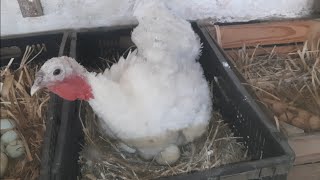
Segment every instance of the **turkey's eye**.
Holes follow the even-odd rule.
[[[61,72],[61,70],[59,69],[55,69],[53,73],[54,76],[55,74],[55,76],[60,74]]]

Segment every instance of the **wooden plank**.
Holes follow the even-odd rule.
[[[289,172],[287,180],[319,180],[320,178],[320,163],[315,163],[313,164],[309,164],[299,165],[293,166]]]
[[[316,134],[314,134],[302,136],[294,137],[289,138],[289,144],[295,153],[296,156],[294,164],[299,165],[303,164],[310,163],[320,162],[320,133]]]
[[[313,20],[303,20],[285,21],[269,22],[249,24],[232,25],[220,26],[208,26],[207,28],[212,37],[220,41],[222,47],[226,49],[231,48],[238,48],[242,47],[244,43],[247,45],[251,45],[255,46],[256,44],[265,45],[285,44],[299,42],[303,42],[308,39],[315,38],[320,38],[320,22],[317,18]],[[216,34],[220,34],[219,38]]]
[[[36,17],[41,16],[43,15],[43,11],[42,6],[40,0],[18,0],[19,5],[20,9],[21,12],[23,17]]]

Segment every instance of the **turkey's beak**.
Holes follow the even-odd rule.
[[[42,83],[43,79],[43,74],[40,70],[37,74],[36,72],[35,80],[33,86],[31,87],[31,91],[30,93],[32,97],[38,90],[39,90],[43,87]]]
[[[31,92],[30,93],[32,97],[40,88],[41,87],[33,85],[31,89]]]

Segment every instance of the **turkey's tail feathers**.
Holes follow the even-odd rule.
[[[146,58],[149,61],[181,61],[184,63],[188,62],[193,62],[200,56],[201,48],[200,38],[198,36],[193,30],[189,22],[171,13],[164,3],[165,2],[150,0],[146,1],[142,1],[136,5],[134,13],[138,20],[139,24],[132,32],[132,39],[138,48],[139,54]]]

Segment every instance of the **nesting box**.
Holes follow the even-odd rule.
[[[233,61],[238,78],[245,79],[244,84],[250,93],[258,103],[258,107],[264,109],[263,114],[268,114],[270,120],[286,137],[295,154],[295,160],[294,165],[289,174],[289,179],[319,179],[320,155],[320,126],[319,101],[316,100],[320,93],[319,82],[313,83],[312,78],[320,77],[319,73],[311,72],[320,67],[318,63],[320,56],[319,42],[320,38],[320,22],[319,18],[309,18],[305,19],[298,19],[267,22],[257,22],[226,25],[222,24],[213,26],[207,26],[206,29],[213,40],[217,42],[221,48],[224,55],[229,59]],[[304,89],[299,86],[312,87],[312,89]],[[310,66],[312,70],[307,70]]]
[[[245,144],[251,160],[225,165],[215,168],[160,178],[162,179],[285,179],[292,164],[294,159],[293,153],[285,138],[272,124],[269,120],[269,117],[255,101],[248,91],[242,84],[245,80],[239,75],[235,68],[205,28],[197,24],[193,24],[194,31],[199,34],[203,46],[203,50],[199,61],[203,68],[205,76],[208,81],[212,82],[214,103],[215,109],[219,111],[226,122],[235,135],[235,136],[240,137],[240,141]],[[120,27],[76,30],[71,34],[70,51],[70,56],[73,57],[88,69],[93,69],[101,66],[99,57],[112,53],[113,49],[119,49],[123,52],[131,45],[128,39],[134,26],[126,26]],[[63,137],[62,141],[58,144],[59,148],[55,153],[57,161],[51,162],[59,165],[59,167],[51,171],[53,179],[77,179],[79,176],[78,152],[80,152],[78,143],[83,143],[83,134],[78,114],[79,112],[79,101],[71,102],[65,101],[62,112],[63,132],[60,132],[59,136]]]

